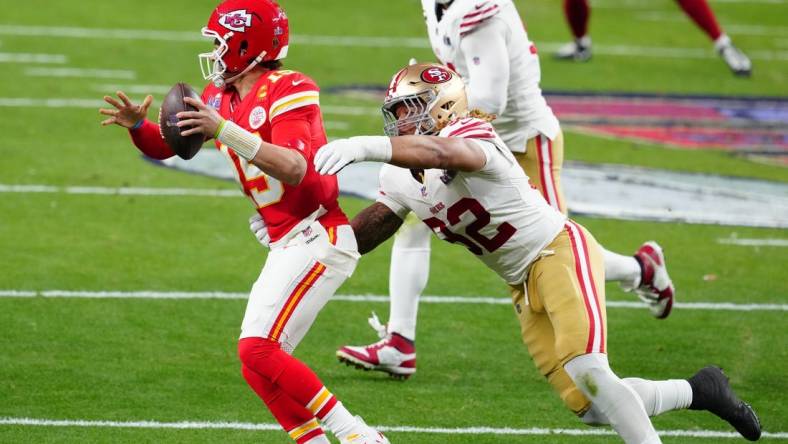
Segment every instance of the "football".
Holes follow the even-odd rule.
[[[184,103],[184,97],[191,97],[200,100],[199,94],[186,83],[176,83],[167,94],[162,104],[159,115],[159,122],[161,134],[164,139],[171,149],[180,157],[186,160],[190,159],[195,156],[202,146],[205,140],[204,135],[200,133],[182,137],[181,132],[189,127],[180,128],[177,126],[178,120],[177,113],[184,111],[196,111],[195,107]]]

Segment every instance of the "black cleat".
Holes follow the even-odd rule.
[[[761,436],[761,426],[758,416],[750,405],[738,398],[731,388],[727,377],[719,367],[713,366],[707,366],[699,371],[688,380],[692,390],[693,399],[689,408],[693,410],[706,410],[712,413],[731,424],[745,439],[756,442]]]

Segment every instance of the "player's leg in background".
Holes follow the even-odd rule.
[[[555,56],[559,59],[579,61],[588,61],[591,57],[591,39],[588,33],[588,26],[590,18],[590,5],[588,0],[564,0],[563,6],[565,17],[574,37],[573,41],[563,46],[556,52]]]
[[[747,56],[737,48],[733,44],[730,38],[722,29],[718,23],[716,17],[707,0],[676,0],[679,5],[682,9],[709,37],[713,41],[715,49],[720,55],[735,75],[748,76],[751,74],[752,66],[751,62]]]
[[[530,182],[542,195],[551,206],[565,215],[568,211],[561,184],[560,176],[564,157],[563,135],[560,131],[553,141],[546,136],[540,134],[526,142],[526,153],[513,153],[519,164],[529,178]]]
[[[419,298],[426,287],[429,278],[431,230],[411,212],[395,237],[392,250],[389,281],[390,303],[390,311],[388,327],[389,334],[395,332],[410,340],[415,342]]]
[[[318,419],[340,439],[354,433],[367,433],[367,427],[347,410],[326,388],[314,372],[290,354],[304,336],[325,304],[347,277],[347,273],[342,273],[316,260],[315,250],[323,238],[319,238],[308,245],[303,243],[272,250],[258,279],[252,288],[244,319],[238,348],[245,379],[266,404],[283,427],[298,442],[309,442],[310,435],[323,433],[316,425]],[[350,252],[356,250],[354,235],[348,225],[323,231],[320,235],[337,244],[333,248]]]
[[[669,277],[661,247],[651,240],[643,244],[634,255],[622,255],[603,248],[606,280],[619,282],[625,291],[636,290],[639,298],[648,303],[650,312],[657,318],[666,318],[672,310],[674,290],[672,282]],[[549,204],[566,215],[568,211],[561,184],[560,178],[564,154],[563,135],[560,131],[553,141],[543,135],[538,135],[527,142],[525,153],[515,153],[515,157],[528,176],[532,184],[543,196]]]
[[[337,356],[340,361],[360,368],[383,371],[396,378],[406,378],[416,372],[416,362],[415,341],[419,298],[426,286],[429,276],[431,230],[411,212],[395,237],[391,257],[389,283],[390,299],[390,312],[388,325],[382,325],[375,314],[370,319],[370,324],[378,333],[381,340],[375,343],[364,346],[343,346],[337,352]]]
[[[659,439],[637,394],[611,371],[607,362],[606,351],[606,318],[604,284],[604,268],[602,251],[591,234],[578,224],[568,221],[564,230],[548,248],[553,254],[540,258],[532,267],[533,281],[528,283],[534,298],[538,298],[549,318],[555,333],[555,351],[557,360],[577,387],[591,402],[594,407],[605,414],[613,428],[628,443],[660,443]]]

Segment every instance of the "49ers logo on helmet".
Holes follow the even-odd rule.
[[[451,72],[441,67],[432,67],[425,70],[421,73],[421,78],[424,82],[432,84],[444,83],[451,79],[453,75]]]
[[[237,32],[245,32],[246,28],[251,26],[252,22],[252,15],[248,13],[245,9],[228,12],[219,18],[219,23],[227,29]]]

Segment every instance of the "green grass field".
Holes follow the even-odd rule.
[[[40,297],[0,297],[0,443],[290,442],[282,431],[9,425],[3,419],[241,423],[273,424],[274,420],[243,381],[234,351],[245,304],[243,300],[200,300],[49,298]],[[91,104],[120,85],[168,86],[179,80],[201,85],[196,54],[207,49],[201,42],[134,39],[108,30],[200,31],[214,1],[64,2],[33,0],[14,5],[0,0],[0,52],[64,54],[66,64],[0,63],[0,185],[195,188],[233,189],[233,184],[154,167],[141,159],[122,129],[99,127],[100,116]],[[266,257],[247,229],[250,206],[243,198],[2,193],[0,200],[0,291],[122,291],[247,292]],[[529,428],[589,430],[569,414],[537,372],[520,341],[516,319],[507,305],[421,304],[418,373],[405,383],[338,365],[333,354],[338,346],[375,340],[365,320],[372,309],[385,318],[387,303],[335,301],[329,304],[295,354],[315,370],[344,403],[371,423],[383,426]],[[707,49],[710,58],[629,57],[598,55],[586,65],[565,65],[543,56],[543,87],[554,90],[624,91],[785,97],[788,90],[788,2],[711,1],[723,25],[750,31],[733,35],[738,45],[754,54],[755,76],[750,80],[733,78],[700,32],[681,16],[671,0],[598,0],[592,22],[595,44]],[[667,321],[654,321],[644,309],[609,308],[610,362],[619,375],[658,379],[687,377],[708,363],[723,365],[738,393],[758,410],[765,430],[782,434],[764,441],[786,440],[788,410],[786,406],[788,345],[785,311],[676,310]],[[680,302],[787,304],[788,287],[783,277],[788,258],[785,248],[720,245],[716,239],[730,236],[787,239],[785,230],[579,218],[610,250],[633,251],[644,239],[657,239],[666,249]],[[425,38],[419,1],[283,0],[295,37],[286,66],[311,74],[323,88],[354,83],[380,85],[410,57],[432,59],[428,48],[308,45],[310,35]],[[788,181],[785,168],[751,162],[725,152],[683,151],[567,133],[567,159],[626,164]],[[461,249],[434,242],[429,295],[506,296],[506,286]],[[449,434],[388,432],[395,443],[619,443],[615,436]],[[536,44],[565,41],[568,35],[557,0],[516,1]],[[340,289],[341,294],[387,294],[389,243],[363,259],[355,275]],[[709,414],[676,411],[653,420],[658,430],[729,431],[728,426]],[[343,129],[329,129],[329,137],[379,133],[379,117],[326,113],[325,120],[343,123]],[[30,68],[70,68],[131,71],[60,77],[33,75]],[[9,106],[7,99],[83,99],[64,107]],[[102,29],[91,37],[28,35],[34,28],[42,35],[59,27]],[[376,107],[374,102],[324,94],[323,105]],[[665,443],[712,443],[723,438],[667,437]],[[356,214],[367,202],[347,197],[340,202],[349,214]],[[633,301],[633,297],[608,284],[608,300]],[[644,18],[647,14],[667,17],[663,22]]]

